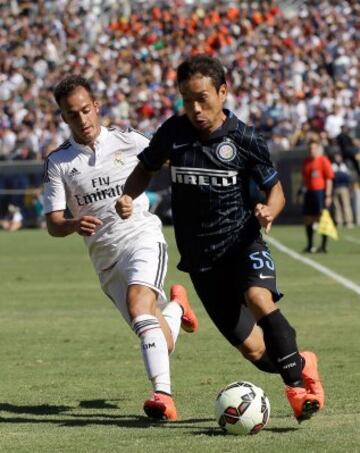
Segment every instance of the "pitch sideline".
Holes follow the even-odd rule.
[[[308,266],[309,266],[326,275],[341,284],[345,287],[353,291],[360,296],[360,286],[345,277],[344,277],[328,268],[324,266],[309,258],[305,257],[291,249],[286,246],[277,240],[269,236],[265,236],[266,241],[271,244],[279,250],[284,253],[296,260],[301,262]]]
[[[357,239],[349,235],[347,235],[343,237],[346,241],[360,245],[360,240]]]

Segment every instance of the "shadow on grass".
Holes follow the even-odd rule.
[[[211,437],[222,436],[234,436],[223,431],[219,428],[215,427],[216,428],[212,428],[204,430],[200,430],[193,433],[194,435],[198,436],[202,435]],[[299,429],[297,428],[264,428],[262,432],[270,431],[271,432],[280,434],[285,433],[296,431]]]
[[[265,428],[264,431],[270,431],[274,433],[278,433],[278,434],[291,432],[296,431],[298,431],[299,427],[289,427],[287,428]]]
[[[204,436],[215,437],[219,436],[238,437],[233,435],[225,432],[221,429],[217,427],[213,428],[205,429],[198,430],[193,432],[194,436]],[[266,428],[261,431],[263,432],[270,431],[273,433],[281,434],[299,430],[297,429],[299,428]]]
[[[204,436],[214,437],[219,436],[223,436],[227,435],[226,433],[219,428],[218,427],[214,427],[214,428],[203,429],[192,433],[197,436],[203,435]]]
[[[169,422],[152,420],[145,416],[133,415],[121,415],[102,413],[83,414],[75,413],[73,411],[80,408],[93,409],[119,409],[117,405],[103,400],[88,400],[81,401],[77,407],[66,406],[62,405],[50,405],[46,404],[31,406],[24,406],[5,403],[0,403],[0,411],[7,412],[13,414],[26,414],[40,416],[45,416],[40,418],[20,417],[0,417],[0,423],[17,424],[50,424],[57,425],[61,427],[77,427],[93,425],[106,426],[115,426],[125,428],[144,428],[155,427],[178,428],[189,428],[194,429],[194,424],[202,423],[212,421],[212,418],[194,419],[187,419],[174,422]],[[47,418],[46,416],[62,414],[62,418]]]
[[[79,406],[80,407],[84,408],[99,409],[118,409],[118,405],[110,403],[107,401],[102,399],[98,399],[96,400],[88,400],[80,401]]]
[[[44,415],[50,415],[59,414],[72,409],[70,406],[56,405],[50,405],[46,404],[40,405],[30,406],[15,405],[7,403],[0,403],[0,411],[3,411],[16,414],[21,414]]]

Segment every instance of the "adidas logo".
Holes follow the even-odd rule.
[[[80,174],[80,173],[75,167],[70,171],[69,176],[72,177],[76,176]]]

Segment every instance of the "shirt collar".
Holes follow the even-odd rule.
[[[104,126],[100,126],[100,132],[96,139],[95,140],[95,149],[102,146],[106,140],[109,133],[108,129]],[[93,152],[93,150],[87,145],[81,144],[77,142],[76,141],[72,135],[70,139],[71,144],[76,148],[80,150],[89,152]]]
[[[237,117],[230,111],[226,109],[222,110],[226,116],[226,118],[222,125],[211,134],[208,139],[209,140],[220,138],[226,135],[230,132],[236,130],[237,126]]]
[[[106,127],[102,126],[100,128],[100,133],[96,139],[95,141],[95,145],[99,145],[102,146],[106,140],[109,134],[109,130]]]

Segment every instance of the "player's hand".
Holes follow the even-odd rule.
[[[130,196],[125,194],[118,198],[116,202],[115,207],[116,211],[121,218],[123,219],[127,219],[132,215],[133,209],[133,200]]]
[[[98,226],[102,225],[103,223],[101,220],[94,216],[83,216],[78,219],[75,220],[75,229],[78,234],[84,236],[90,236],[94,235],[96,230]]]
[[[265,229],[265,233],[267,234],[270,232],[274,218],[272,214],[271,213],[270,208],[266,205],[261,203],[257,203],[254,209],[254,213],[258,220],[261,226]]]

